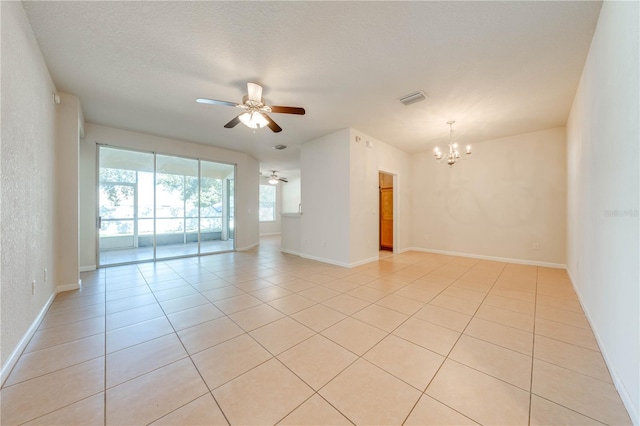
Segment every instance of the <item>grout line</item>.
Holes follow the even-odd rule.
[[[534,362],[535,356],[535,346],[536,340],[535,327],[535,323],[537,307],[537,294],[539,275],[539,269],[540,268],[536,267],[536,292],[534,298],[534,311],[533,334],[533,339],[531,361],[530,383],[529,390],[529,414],[528,425],[530,426],[531,422],[532,401],[533,389]]]

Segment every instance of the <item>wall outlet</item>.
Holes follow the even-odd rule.
[[[540,248],[540,244],[536,242],[534,242],[533,244],[532,242],[532,247],[530,247],[534,250],[539,250]]]
[[[31,284],[32,295],[35,295],[36,281],[37,280],[33,280]]]

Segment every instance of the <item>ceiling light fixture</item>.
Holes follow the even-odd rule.
[[[450,167],[454,165],[461,157],[458,150],[458,144],[453,142],[453,129],[452,127],[455,121],[448,121],[447,123],[450,127],[450,137],[448,145],[448,152],[445,156],[437,145],[434,149],[434,156],[438,162],[442,162],[446,157],[446,162]],[[471,155],[471,145],[467,145],[466,148],[465,157]]]
[[[268,122],[262,114],[258,112],[253,111],[247,112],[242,114],[238,117],[241,122],[248,127],[255,130],[256,129],[262,128],[267,126]]]
[[[278,184],[279,180],[276,177],[275,178],[273,174],[268,181],[269,184],[274,185]]]

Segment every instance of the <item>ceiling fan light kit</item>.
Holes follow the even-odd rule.
[[[226,128],[233,128],[240,122],[251,129],[256,130],[264,127],[268,127],[275,133],[282,131],[281,127],[273,121],[267,113],[279,113],[288,114],[303,115],[307,112],[302,107],[278,106],[270,106],[265,104],[262,98],[262,87],[258,84],[249,82],[247,85],[247,95],[243,96],[242,103],[237,104],[232,102],[203,98],[196,99],[196,102],[215,105],[232,106],[246,110],[223,126]]]
[[[261,176],[268,179],[268,183],[272,185],[275,185],[279,182],[289,183],[287,178],[281,178],[276,174],[277,170],[273,170],[271,175],[269,176]]]
[[[466,146],[465,156],[461,158],[458,148],[458,144],[453,141],[453,129],[452,127],[455,121],[448,121],[447,123],[450,128],[450,136],[448,146],[448,151],[445,155],[437,145],[434,149],[434,157],[439,163],[444,161],[446,158],[446,163],[451,167],[458,161],[462,158],[468,158],[471,154],[471,145]]]

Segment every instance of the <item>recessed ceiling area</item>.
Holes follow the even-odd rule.
[[[447,121],[455,120],[459,140],[468,143],[565,125],[598,18],[601,2],[138,2],[116,2],[24,2],[25,9],[57,89],[78,96],[88,122],[246,152],[259,160],[261,170],[292,170],[299,167],[299,148],[302,143],[350,126],[409,153],[424,151],[448,139]],[[198,104],[195,99],[201,97],[240,102],[249,81],[263,85],[265,102],[275,105],[294,105],[306,108],[306,116],[272,115],[284,130],[276,134],[264,128],[254,132],[243,125],[230,130],[222,127],[238,113],[232,108]],[[405,107],[398,99],[422,89],[427,95],[426,100]],[[281,152],[271,148],[280,143],[289,147]]]

